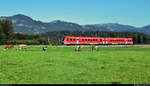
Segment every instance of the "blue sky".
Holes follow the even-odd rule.
[[[1,0],[0,7],[0,16],[11,16],[17,14],[24,14],[31,17],[36,20],[39,20],[45,22],[50,22],[54,20],[59,20],[77,23],[82,25],[89,24],[93,24],[112,23],[118,23],[122,24],[131,25],[139,27],[145,26],[150,24],[150,0]]]

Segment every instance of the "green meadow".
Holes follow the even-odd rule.
[[[2,51],[4,46],[0,46],[0,84],[109,84],[113,83],[126,84],[150,84],[150,48],[149,46],[145,47],[136,46],[122,47],[100,47],[100,51],[93,51],[92,52],[91,47],[85,47],[82,51],[78,52],[74,51],[75,47],[55,47],[49,46],[48,51],[44,52],[41,46],[30,46],[25,50],[16,51],[16,47],[12,49],[6,51]]]

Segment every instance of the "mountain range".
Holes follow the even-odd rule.
[[[75,30],[84,31],[88,30],[99,31],[103,31],[120,32],[138,32],[143,33],[149,35],[150,35],[150,25],[145,26],[141,27],[136,27],[129,25],[125,25],[117,23],[112,23],[98,24],[84,25],[80,25],[75,23],[58,20],[55,20],[47,23],[45,22],[35,20],[28,16],[21,14],[16,14],[18,15],[8,16],[1,16],[0,19],[1,20],[5,19],[10,20],[12,21],[14,29],[15,32],[20,33],[36,34],[43,33],[50,31],[59,31],[64,30],[77,31]]]

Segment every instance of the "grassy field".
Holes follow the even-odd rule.
[[[15,50],[16,48],[11,49],[7,51],[2,50],[4,46],[0,46],[0,84],[110,84],[114,82],[122,84],[150,84],[150,47],[143,47],[137,46],[131,47],[133,46],[127,47],[102,47],[101,46],[100,51],[91,51],[91,47],[86,47],[83,51],[77,52],[74,51],[74,47],[49,47],[48,51],[47,52],[43,52],[41,47],[30,46],[27,50],[23,50],[17,51]]]

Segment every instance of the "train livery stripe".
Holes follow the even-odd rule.
[[[63,39],[62,44],[133,44],[133,39],[131,38],[112,38],[108,37],[110,38],[98,37],[78,37],[66,36],[64,40]]]

